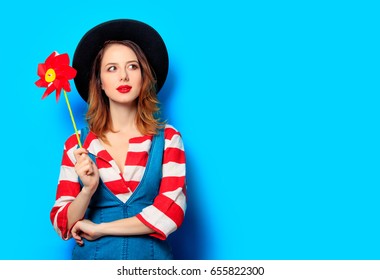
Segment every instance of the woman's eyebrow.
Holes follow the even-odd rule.
[[[105,66],[112,65],[117,65],[120,63],[112,62],[108,62],[110,63],[106,63]],[[126,62],[128,65],[128,63],[132,63],[133,62],[138,63],[138,60],[131,60]]]

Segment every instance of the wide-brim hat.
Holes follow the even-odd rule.
[[[105,42],[109,40],[130,40],[137,44],[143,51],[155,75],[157,81],[156,88],[158,94],[166,79],[169,66],[169,62],[167,49],[163,40],[158,32],[150,26],[140,21],[128,19],[118,19],[102,23],[94,27],[85,34],[80,41],[75,51],[73,58],[73,66],[77,71],[77,76],[73,79],[78,92],[86,102],[88,98],[89,83],[92,67],[94,60],[98,53],[102,48]]]

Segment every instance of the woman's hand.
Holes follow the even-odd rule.
[[[88,151],[84,148],[80,148],[74,151],[74,156],[77,162],[76,162],[75,166],[75,170],[84,185],[83,189],[81,190],[87,190],[92,194],[95,192],[98,186],[99,182],[99,172],[97,167],[93,161],[92,161],[88,155]]]
[[[100,224],[96,224],[89,220],[84,219],[86,220],[81,220],[76,223],[73,227],[71,231],[73,237],[78,245],[82,246],[83,244],[83,240],[82,238],[92,241],[102,237],[102,234],[98,231],[99,225]]]

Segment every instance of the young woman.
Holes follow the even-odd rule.
[[[76,136],[72,135],[65,143],[63,158],[55,203],[51,211],[51,220],[58,234],[66,240],[72,237],[77,241],[73,251],[73,259],[169,259],[173,257],[166,238],[182,224],[186,208],[185,155],[181,135],[174,127],[160,121],[156,116],[159,111],[157,95],[165,81],[168,69],[168,59],[166,47],[159,34],[152,28],[144,23],[132,20],[114,20],[99,25],[87,32],[78,45],[73,60],[73,67],[77,69],[75,83],[78,91],[88,103],[87,121],[89,126],[80,131],[83,147],[79,148]]]

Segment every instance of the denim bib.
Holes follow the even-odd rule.
[[[154,136],[152,142],[145,171],[141,181],[131,196],[125,203],[118,199],[106,186],[101,180],[98,187],[91,200],[85,215],[85,219],[89,219],[95,223],[109,222],[134,216],[141,212],[144,208],[152,204],[159,191],[160,184],[162,176],[162,160],[165,140],[163,130],[159,130],[158,134]],[[83,238],[84,246],[75,245],[72,256],[75,260],[82,259],[94,260],[97,259],[120,260],[137,260],[172,259],[172,254],[170,244],[165,240],[160,240],[154,237],[147,235],[138,235],[134,236],[105,236],[93,241],[89,241]],[[81,129],[81,140],[83,144],[88,132],[88,128]],[[96,161],[94,155],[88,154],[95,163]]]

